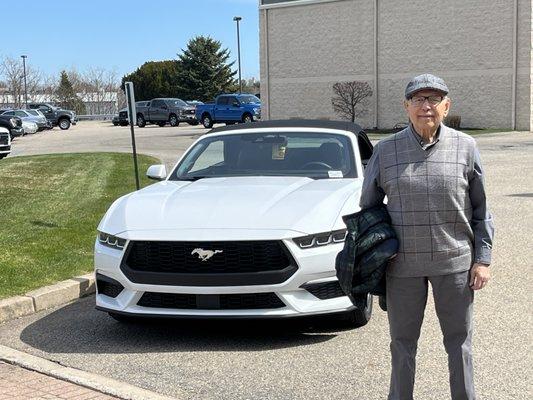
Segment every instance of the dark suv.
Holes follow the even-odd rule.
[[[172,126],[178,126],[180,122],[186,122],[192,125],[197,125],[198,123],[195,114],[195,107],[188,104],[181,99],[173,98],[156,98],[147,103],[147,105],[143,106],[136,105],[137,119],[137,126],[142,127],[149,123],[157,124],[160,126],[164,126],[168,123]]]
[[[75,112],[71,110],[65,110],[54,106],[48,103],[30,103],[27,108],[33,109],[37,109],[43,113],[47,119],[54,126],[59,126],[63,130],[69,129],[71,125],[75,125],[77,122],[77,116]]]

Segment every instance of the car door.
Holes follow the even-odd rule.
[[[239,121],[241,118],[241,112],[242,112],[241,108],[240,103],[236,96],[229,96],[228,99],[228,114],[227,119],[233,121]]]
[[[54,119],[54,117],[53,110],[49,107],[45,105],[39,105],[38,110],[42,112],[47,119],[53,121]]]
[[[165,121],[166,119],[166,110],[163,108],[167,107],[163,100],[153,100],[150,105],[149,110],[150,120],[153,121]]]
[[[217,98],[216,103],[214,109],[214,114],[215,114],[214,118],[218,121],[223,121],[227,119],[228,115],[228,102],[227,104],[228,97],[226,96],[221,96]]]

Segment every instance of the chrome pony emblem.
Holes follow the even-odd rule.
[[[206,261],[218,253],[222,253],[224,251],[220,250],[205,250],[201,248],[196,248],[191,252],[191,256],[197,254],[199,259],[202,261]]]

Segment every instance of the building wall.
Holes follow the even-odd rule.
[[[515,9],[513,0],[469,0],[450,0],[445,3],[433,0],[413,0],[406,2],[379,0],[377,25],[378,97],[377,119],[379,128],[389,128],[400,122],[408,122],[402,104],[404,88],[411,77],[424,72],[431,72],[444,78],[449,86],[452,100],[452,114],[461,115],[463,127],[510,128],[512,123],[513,46]],[[366,0],[338,0],[264,9],[260,13],[261,31],[261,89],[265,107],[263,115],[274,119],[297,117],[338,119],[331,106],[332,86],[336,81],[365,80],[375,89],[374,50],[374,2]],[[532,126],[532,35],[531,0],[518,0],[516,116],[517,129],[530,130]],[[357,121],[363,126],[370,127],[374,124],[374,97],[367,102],[368,113]]]

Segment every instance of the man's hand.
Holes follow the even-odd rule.
[[[490,270],[487,265],[478,263],[474,263],[470,271],[470,281],[469,285],[473,290],[477,290],[481,289],[486,286],[490,279]]]

